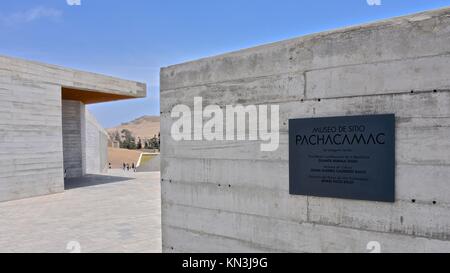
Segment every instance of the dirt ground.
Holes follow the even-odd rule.
[[[110,162],[112,166],[110,166],[114,169],[118,168],[122,168],[122,163],[127,163],[131,165],[133,163],[137,164],[141,151],[123,149],[115,148],[108,148],[108,162]]]

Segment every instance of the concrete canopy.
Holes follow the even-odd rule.
[[[70,99],[75,98],[80,101],[85,101],[89,103],[100,102],[131,98],[142,98],[146,96],[146,84],[112,77],[99,74],[86,72],[32,61],[28,61],[4,56],[0,56],[0,75],[9,74],[13,77],[28,82],[39,82],[47,84],[60,86],[63,91],[63,99]]]
[[[91,104],[105,102],[136,98],[128,95],[121,95],[102,92],[92,91],[63,87],[62,88],[62,100],[72,100],[79,101],[85,104]]]

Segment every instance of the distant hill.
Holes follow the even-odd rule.
[[[131,121],[126,123],[122,123],[121,125],[111,128],[107,129],[108,133],[112,134],[117,131],[120,133],[123,129],[129,130],[136,139],[141,138],[142,140],[147,139],[151,139],[160,132],[160,116],[143,116]]]

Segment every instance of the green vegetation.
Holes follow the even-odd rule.
[[[120,133],[116,130],[110,137],[115,141],[119,143],[119,147],[124,149],[135,150],[147,149],[160,150],[160,132],[158,135],[154,135],[154,137],[150,139],[144,139],[138,138],[138,140],[133,136],[132,132],[124,128]]]

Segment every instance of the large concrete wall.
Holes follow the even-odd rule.
[[[85,112],[86,132],[86,146],[85,161],[86,173],[91,174],[97,174],[106,172],[108,168],[108,157],[107,152],[108,138],[108,134],[95,118],[90,112],[86,110]]]
[[[57,87],[41,82],[25,81],[8,71],[0,70],[0,201],[24,198],[31,196],[63,191],[63,171],[61,103],[61,94]]]
[[[84,106],[79,102],[70,103],[66,101],[62,105],[62,87],[71,88],[75,90],[82,90],[85,97],[90,91],[105,95],[100,99],[109,99],[108,95],[113,93],[112,99],[141,97],[146,96],[146,88],[145,84],[56,66],[22,60],[10,57],[0,56],[0,201],[17,199],[59,192],[64,190],[63,130],[73,137],[78,139],[76,130],[83,130],[84,123],[84,114],[77,119],[70,119],[84,111]],[[70,149],[70,137],[65,139],[65,148]],[[79,167],[72,174],[80,174]],[[64,154],[67,163],[69,153]],[[76,140],[73,144],[83,143]],[[65,117],[63,121],[63,111]],[[81,169],[85,168],[82,164]]]
[[[381,252],[415,252],[450,251],[450,9],[447,8],[365,25],[316,34],[161,69],[161,142],[162,224],[163,248],[165,252],[220,251],[365,252],[369,241],[381,242]],[[288,119],[380,113],[396,113],[396,203],[386,203],[289,195],[288,144]],[[201,96],[205,104],[278,104],[280,108],[280,148],[274,152],[260,152],[260,141],[174,141],[169,134],[173,120],[170,116],[171,108],[178,103],[193,107],[193,96]]]
[[[62,120],[63,142],[63,147],[64,169],[66,178],[80,177],[84,175],[86,167],[85,162],[85,137],[86,129],[84,115],[85,117],[85,105],[79,101],[63,100],[62,103]]]
[[[66,174],[66,178],[80,177],[86,174],[96,174],[103,173],[108,169],[107,154],[108,133],[101,126],[92,114],[87,110],[85,105],[78,101],[62,100],[62,119],[64,169]]]

